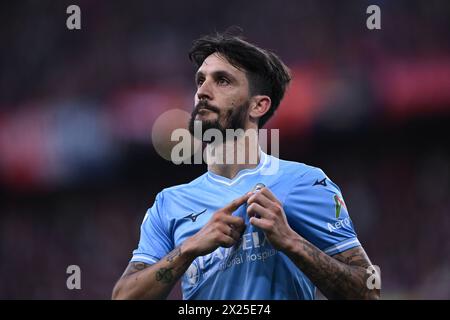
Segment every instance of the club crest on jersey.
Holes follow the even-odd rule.
[[[335,215],[336,219],[339,218],[342,207],[343,208],[347,210],[344,200],[338,195],[336,194],[334,195],[335,207]]]
[[[198,282],[200,278],[200,269],[197,261],[195,260],[194,260],[185,273],[185,276],[187,280],[190,285],[196,285]]]

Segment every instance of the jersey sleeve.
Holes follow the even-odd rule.
[[[341,191],[338,186],[331,181],[321,169],[313,168],[299,176],[293,186],[285,200],[285,209],[289,223],[294,230],[325,253],[331,256],[361,245],[359,241],[342,195]]]
[[[163,194],[159,192],[152,207],[147,210],[140,228],[140,238],[138,246],[133,252],[132,258],[130,262],[143,262],[149,264],[153,264],[157,262],[166,255],[173,249],[173,241],[172,241],[168,231],[167,224],[164,220],[164,209],[163,211],[164,201]]]

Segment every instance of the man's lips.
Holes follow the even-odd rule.
[[[203,108],[202,108],[198,110],[197,114],[203,115],[208,113],[211,112],[216,112],[209,109]]]

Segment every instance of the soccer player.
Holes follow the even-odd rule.
[[[340,190],[321,169],[301,163],[281,160],[258,150],[256,163],[234,161],[230,164],[208,163],[208,171],[189,183],[162,190],[143,219],[139,243],[126,270],[115,286],[112,295],[113,299],[165,299],[177,281],[182,278],[183,299],[314,299],[317,286],[327,298],[342,299],[378,299],[381,291],[366,284],[371,273],[366,270],[372,265],[357,237]],[[197,65],[195,105],[189,127],[192,134],[196,123],[202,123],[202,130],[215,129],[224,133],[228,129],[256,130],[262,127],[273,114],[279,105],[290,79],[289,70],[274,53],[256,46],[238,37],[226,33],[202,37],[194,42],[189,57]],[[238,148],[253,146],[238,137],[227,142]],[[267,174],[274,161],[279,161],[277,170]]]

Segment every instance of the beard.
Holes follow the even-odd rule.
[[[250,103],[249,99],[241,105],[233,108],[228,109],[223,112],[216,106],[209,104],[206,100],[201,100],[195,107],[191,115],[189,123],[189,129],[190,133],[194,136],[194,127],[195,121],[200,121],[195,119],[200,109],[205,109],[215,113],[219,116],[214,120],[202,120],[202,131],[201,133],[203,138],[205,132],[209,129],[215,129],[219,130],[222,134],[225,139],[226,135],[226,129],[231,129],[235,130],[240,129],[245,129],[245,126],[247,114]]]

